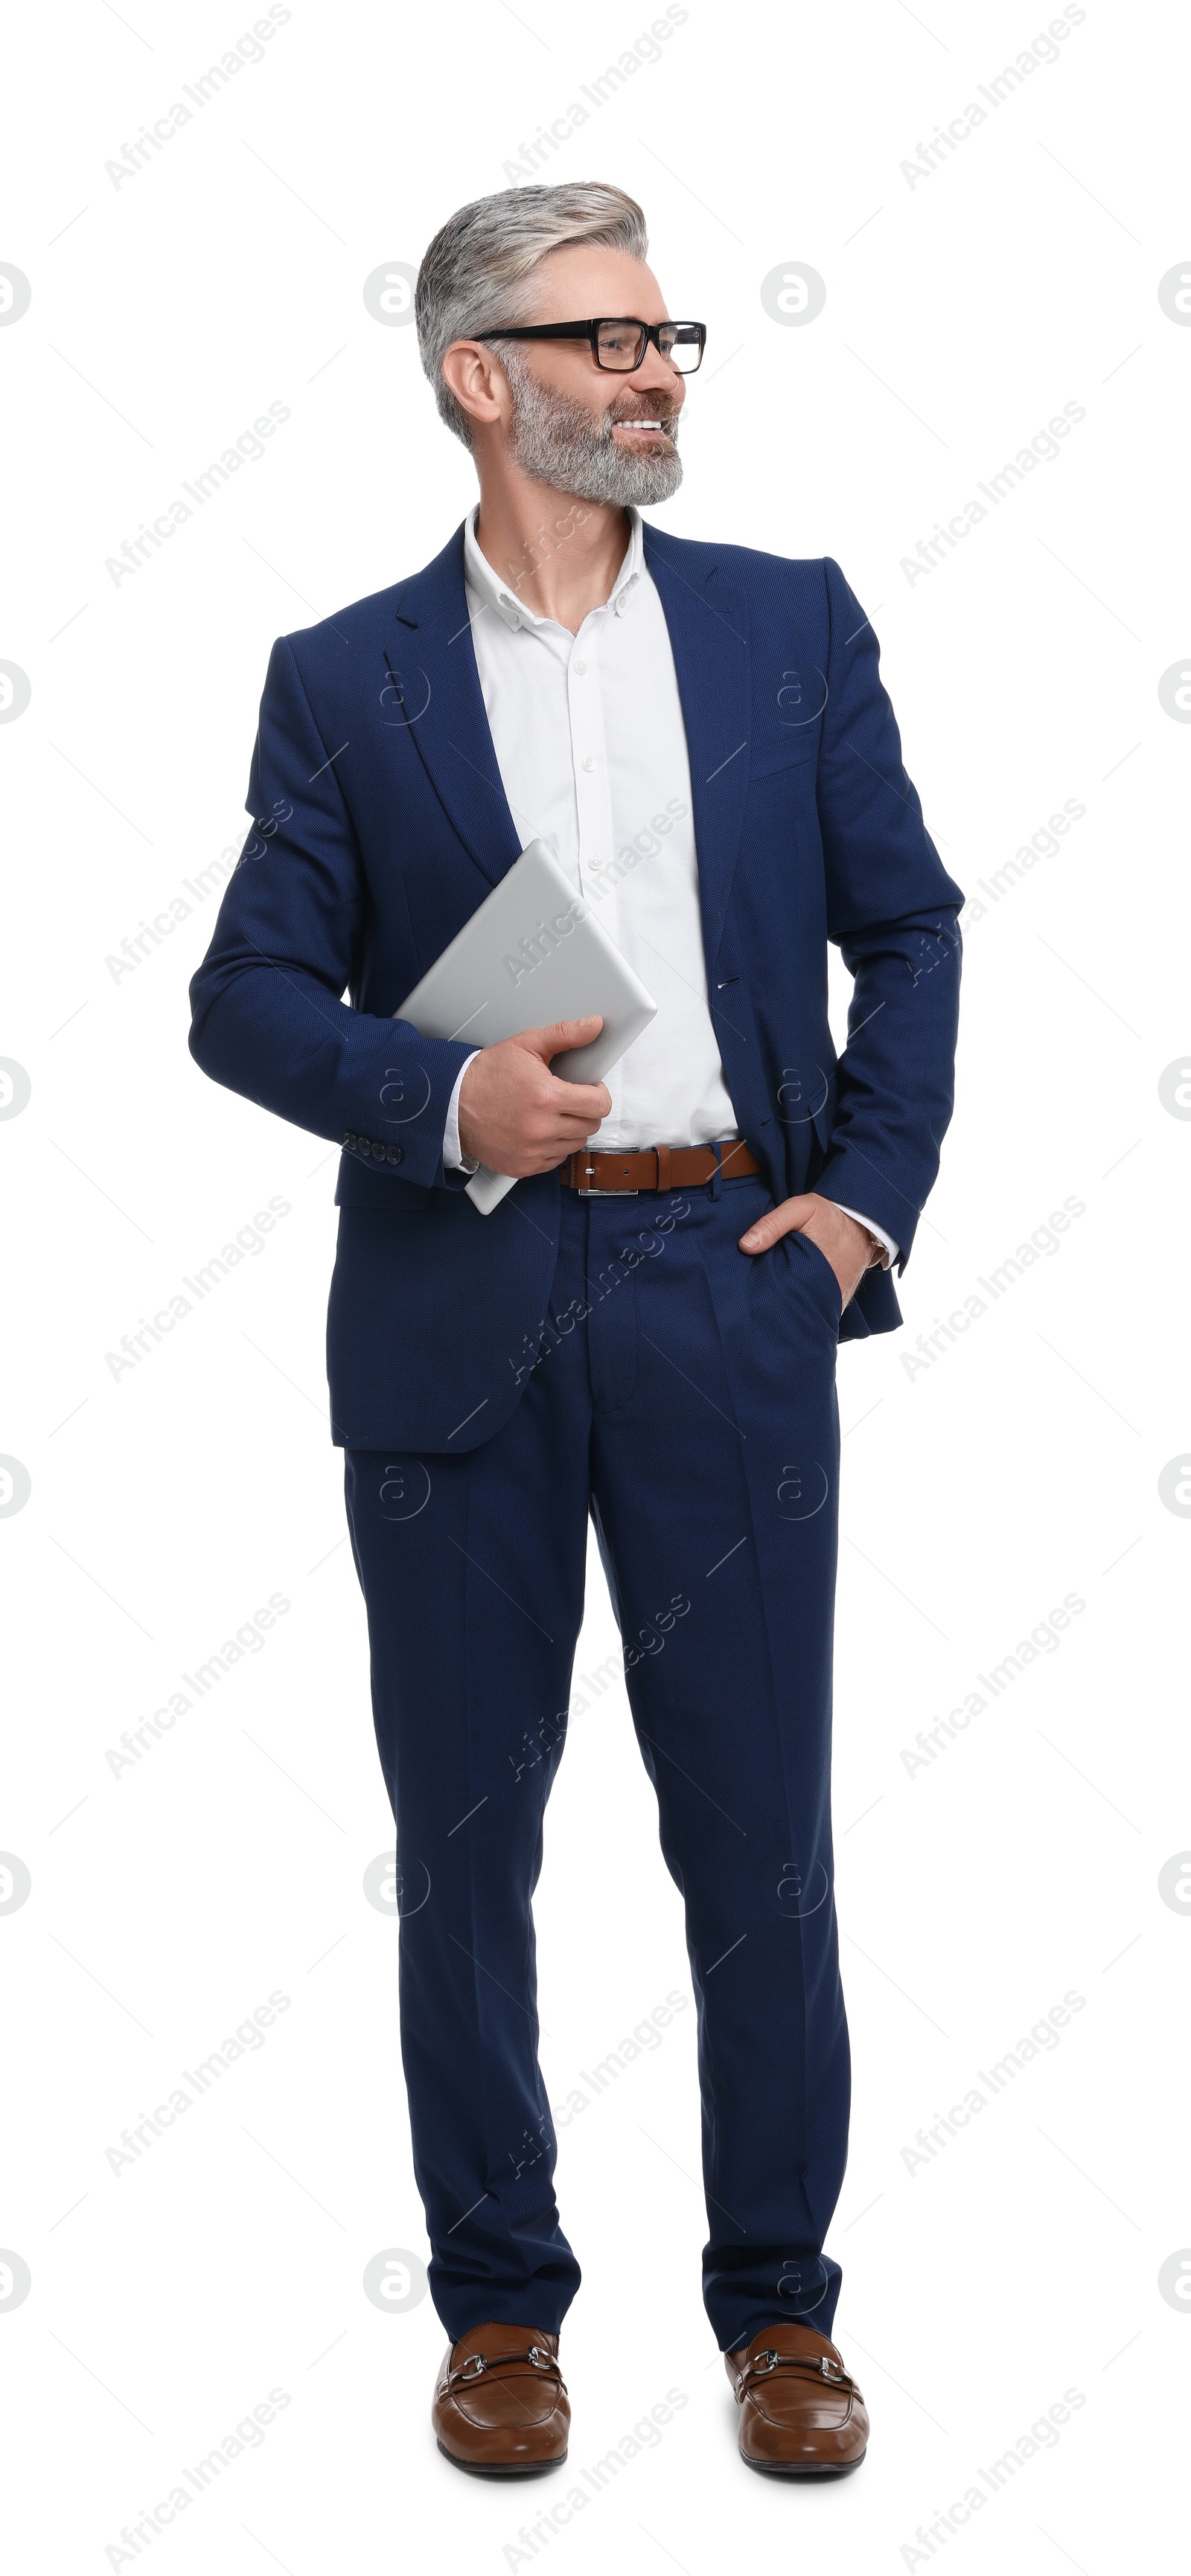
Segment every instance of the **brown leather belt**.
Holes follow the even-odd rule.
[[[582,1149],[572,1154],[559,1168],[560,1182],[586,1195],[617,1195],[703,1185],[714,1179],[718,1168],[725,1178],[757,1174],[764,1168],[743,1142],[734,1140],[719,1147],[708,1145],[679,1148],[664,1146],[619,1152]]]

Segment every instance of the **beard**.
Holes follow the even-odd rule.
[[[532,372],[517,349],[505,348],[500,353],[512,400],[511,445],[516,462],[527,476],[563,493],[590,502],[639,507],[659,504],[671,498],[681,484],[683,469],[677,450],[678,414],[655,395],[640,404],[641,415],[664,420],[668,445],[656,454],[633,452],[615,442],[614,423],[634,415],[609,408],[597,422],[585,407],[548,390]]]

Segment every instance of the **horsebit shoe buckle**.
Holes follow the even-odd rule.
[[[824,2379],[839,2383],[845,2377],[844,2368],[829,2355],[819,2356],[819,2370]],[[782,2356],[772,2349],[768,2349],[754,2356],[752,2367],[754,2371],[763,2371],[768,2374],[778,2367]]]

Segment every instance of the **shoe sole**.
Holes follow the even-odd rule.
[[[527,2463],[489,2464],[468,2461],[453,2452],[436,2436],[438,2450],[451,2464],[465,2473],[489,2478],[512,2477],[526,2478],[546,2473],[565,2464],[568,2455],[567,2450],[553,2459]]]
[[[740,2456],[745,2465],[761,2474],[800,2478],[836,2478],[846,2476],[861,2465],[866,2455],[866,2450],[851,2461],[808,2465],[751,2459],[741,2451]]]

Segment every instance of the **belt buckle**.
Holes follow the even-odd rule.
[[[617,1196],[640,1195],[639,1189],[611,1190],[585,1185],[581,1178],[577,1185],[578,1195],[593,1196]],[[594,1164],[590,1164],[585,1168],[592,1172],[595,1168]]]

